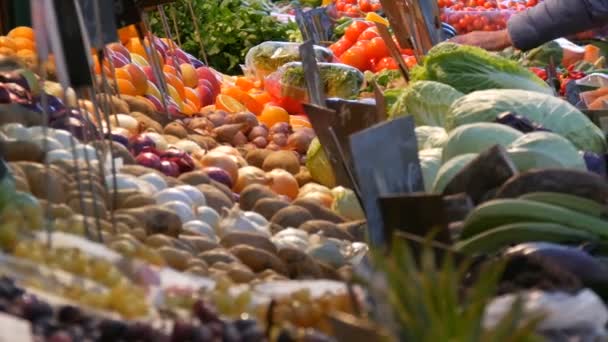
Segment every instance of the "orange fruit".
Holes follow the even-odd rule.
[[[13,56],[17,53],[15,51],[9,48],[5,47],[0,47],[0,56]]]
[[[142,56],[147,56],[144,46],[143,46],[141,41],[137,38],[130,38],[128,42],[124,45],[129,51],[131,53],[135,53]]]
[[[17,50],[17,46],[14,40],[11,38],[4,36],[0,36],[0,47],[3,47],[12,50],[16,52]]]
[[[201,108],[202,104],[202,102],[199,96],[197,91],[194,89],[186,86],[185,91],[186,99],[192,103],[196,108],[197,110]]]
[[[135,26],[136,25],[129,25],[118,30],[118,34],[119,38],[122,43],[126,43],[132,38],[137,38],[138,36],[137,30]]]
[[[247,108],[241,103],[232,97],[227,95],[221,94],[216,97],[216,109],[234,113],[238,112],[247,111]]]
[[[281,107],[272,105],[266,105],[261,113],[258,117],[258,121],[259,121],[265,124],[270,128],[275,124],[281,122],[289,122],[290,117],[287,111]]]
[[[243,94],[239,100],[240,102],[246,106],[248,110],[256,115],[260,115],[264,109],[264,105],[255,100],[253,97],[246,93],[243,93]]]
[[[17,37],[12,39],[15,43],[17,51],[22,50],[32,50],[32,51],[36,50],[35,44],[32,40],[25,38],[19,37]]]
[[[266,91],[263,90],[251,89],[248,94],[255,100],[263,106],[272,101],[272,98],[270,94]]]
[[[165,78],[168,84],[172,85],[177,91],[181,99],[185,99],[185,88],[184,84],[177,76],[167,73],[166,72],[165,77]]]
[[[198,113],[198,110],[200,107],[197,108],[195,104],[192,102],[186,99],[183,104],[183,113],[187,115],[192,115]]]
[[[138,95],[143,95],[146,93],[148,86],[148,80],[147,76],[143,70],[139,67],[134,64],[130,64],[123,67],[127,70],[131,77],[131,81],[138,91]]]
[[[137,90],[133,84],[129,80],[121,79],[116,79],[115,81],[118,88],[118,90],[121,94],[133,96],[137,96],[138,94]]]
[[[254,88],[254,82],[248,78],[244,76],[238,76],[236,80],[235,85],[244,91],[248,91]]]
[[[172,66],[167,64],[163,66],[163,72],[166,73],[171,74],[175,76],[178,76],[177,70]]]
[[[296,129],[297,128],[301,128],[305,127],[312,128],[312,126],[310,122],[306,117],[293,115],[290,118],[289,122],[292,127],[292,128]]]
[[[34,42],[35,39],[35,35],[34,31],[31,27],[21,26],[20,26],[13,29],[8,33],[8,37],[15,38],[19,37],[20,38],[24,38]]]
[[[239,88],[237,87],[223,87],[221,91],[222,94],[229,96],[235,99],[240,102],[241,97],[246,93]]]
[[[115,68],[115,78],[117,79],[121,79],[126,80],[132,83],[132,80],[131,75],[126,68],[127,67],[123,67],[121,68]]]
[[[31,58],[35,59],[37,56],[35,51],[27,49],[23,49],[16,52],[16,56],[17,56],[23,59]]]

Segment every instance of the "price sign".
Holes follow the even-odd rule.
[[[113,0],[114,4],[115,20],[118,27],[123,27],[135,24],[138,24],[142,21],[140,9],[137,5],[135,0]]]
[[[100,49],[107,44],[118,41],[117,28],[115,19],[114,6],[111,1],[103,0],[78,0],[79,2],[81,11],[90,41],[94,47]],[[99,31],[101,31],[101,37],[98,36]]]

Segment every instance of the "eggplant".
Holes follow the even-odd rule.
[[[511,112],[505,112],[498,115],[494,122],[506,125],[519,131],[523,133],[528,133],[536,131],[544,131],[551,132],[539,124],[530,120],[527,118],[518,114]]]
[[[533,258],[539,260],[548,265],[551,265],[567,272],[577,277],[583,285],[592,289],[598,293],[602,297],[608,295],[608,265],[600,261],[586,251],[579,247],[566,246],[552,243],[542,242],[533,242],[516,245],[506,250],[503,255],[510,258],[517,256],[523,256]]]

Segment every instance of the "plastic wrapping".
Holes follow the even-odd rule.
[[[456,10],[445,8],[441,16],[442,21],[447,23],[456,29],[458,34],[463,34],[475,31],[494,31],[506,28],[506,24],[510,17],[518,11],[509,9],[479,10],[472,8],[465,8],[461,10]]]
[[[302,65],[300,62],[291,62],[284,65],[265,79],[265,87],[267,91],[291,112],[296,112],[300,111],[301,104],[309,101],[308,93]],[[357,69],[344,64],[334,63],[318,63],[321,78],[326,98],[335,97],[345,99],[355,98],[359,93],[361,87],[364,81],[364,75]]]
[[[261,80],[269,75],[285,64],[291,62],[300,61],[299,48],[299,43],[267,41],[260,44],[250,49],[247,54],[245,60],[245,66],[247,73]],[[314,46],[317,62],[334,62],[334,56],[331,50],[320,46]]]

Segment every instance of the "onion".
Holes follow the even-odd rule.
[[[87,156],[90,161],[98,160],[97,159],[97,152],[95,148],[89,145],[83,144],[80,144],[76,145],[73,151],[75,152],[76,156],[77,159],[86,160]]]
[[[319,192],[333,197],[331,190],[329,188],[319,184],[315,183],[308,183],[304,185],[303,185],[299,192],[299,194],[298,198],[302,197],[310,193],[317,192]]]
[[[71,141],[73,138],[71,133],[67,131],[61,130],[52,130],[52,137],[54,138],[62,144],[63,148],[69,149],[71,145]]]
[[[289,124],[285,122],[281,122],[274,124],[270,129],[269,134],[274,134],[278,133],[287,135],[287,134],[291,133],[291,130]]]
[[[17,123],[11,123],[2,126],[2,130],[6,135],[8,137],[20,141],[27,140],[31,139],[31,135],[29,130],[21,124]]]
[[[218,152],[234,156],[235,157],[240,157],[241,155],[239,151],[235,148],[231,146],[227,145],[220,145],[210,151],[211,152]]]
[[[239,170],[237,162],[235,160],[234,156],[228,155],[228,154],[216,151],[211,151],[203,156],[200,160],[202,167],[218,167],[226,171],[230,175],[232,182],[238,178]]]
[[[118,114],[110,116],[110,123],[112,127],[120,127],[124,128],[128,130],[133,134],[139,133],[139,123],[136,119],[129,115],[125,114]]]
[[[255,127],[249,132],[248,136],[249,140],[253,141],[254,140],[259,137],[266,138],[268,137],[268,129],[264,126],[259,125]]]
[[[232,188],[233,184],[233,182],[230,176],[230,174],[223,169],[218,167],[205,167],[207,168],[203,168],[203,171],[212,179],[225,185],[230,188]]]
[[[123,135],[114,133],[111,133],[110,136],[111,140],[120,144],[127,148],[128,148],[129,144],[129,141],[127,137]]]
[[[164,173],[165,175],[173,177],[178,177],[180,174],[180,170],[179,166],[176,162],[168,160],[162,160],[161,162],[160,171]]]
[[[150,138],[146,136],[142,135],[138,135],[131,137],[129,140],[129,148],[131,152],[135,155],[139,155],[146,147],[156,147],[155,142]]]
[[[317,202],[330,209],[332,205],[334,200],[332,196],[322,192],[310,192],[302,196],[298,196],[298,199],[309,199],[313,201]]]
[[[174,144],[175,147],[188,153],[193,153],[202,149],[199,145],[194,142],[190,140],[185,140],[183,139]]]
[[[41,136],[39,136],[32,140],[41,150],[44,148],[45,142],[46,140],[47,148],[46,152],[61,149],[65,148],[64,147],[60,142],[50,136],[45,137]]]
[[[192,201],[194,206],[198,207],[206,205],[206,199],[203,193],[197,188],[191,185],[181,185],[174,188],[175,189],[181,191],[187,195]]]
[[[146,174],[139,177],[139,179],[146,182],[150,184],[155,188],[157,192],[159,192],[167,188],[167,184],[165,180],[162,176],[157,173],[153,172],[151,172]],[[160,161],[159,164],[160,166]]]
[[[194,219],[194,214],[190,206],[183,202],[179,201],[171,201],[165,202],[162,206],[167,208],[173,211],[179,217],[182,224]]]
[[[149,138],[153,141],[154,141],[155,145],[156,148],[162,151],[167,150],[168,146],[166,139],[161,134],[154,132],[146,132],[141,134],[141,135]]]
[[[161,165],[161,161],[160,157],[153,153],[149,152],[141,152],[136,158],[136,162],[140,165],[148,167],[154,169],[159,170]]]
[[[51,163],[58,160],[72,160],[72,155],[68,150],[62,149],[55,149],[57,150],[50,151],[46,153],[45,162],[47,163]]]
[[[117,188],[119,190],[135,190],[139,192],[140,188],[135,177],[131,176],[132,175],[118,173],[116,174]],[[106,185],[110,188],[113,186],[113,179],[114,179],[113,175],[107,175],[105,178]]]
[[[199,206],[196,210],[196,215],[197,219],[210,225],[212,228],[217,229],[219,226],[220,219],[220,215],[212,208],[207,206]]]
[[[238,177],[233,190],[239,194],[243,189],[249,185],[254,184],[268,185],[270,183],[270,179],[263,170],[253,166],[246,166],[239,169],[238,172]]]
[[[197,219],[186,222],[182,227],[183,230],[208,237],[212,241],[217,243],[218,238],[215,233],[214,228],[207,223],[203,221]]]
[[[161,159],[171,161],[177,164],[180,172],[183,173],[188,172],[194,170],[195,165],[192,157],[186,153],[174,147],[172,147],[165,151],[161,154]]]
[[[186,194],[184,192],[174,188],[168,188],[158,192],[155,196],[155,200],[157,204],[163,204],[168,202],[177,201],[185,203],[189,206],[193,206],[193,200]]]
[[[275,193],[286,196],[293,200],[298,196],[299,190],[299,185],[297,181],[293,175],[287,171],[283,169],[274,169],[266,174],[271,180],[269,186]]]
[[[265,217],[260,214],[256,212],[250,211],[245,211],[244,210],[243,215],[244,216],[253,222],[260,226],[264,226],[269,224]]]

